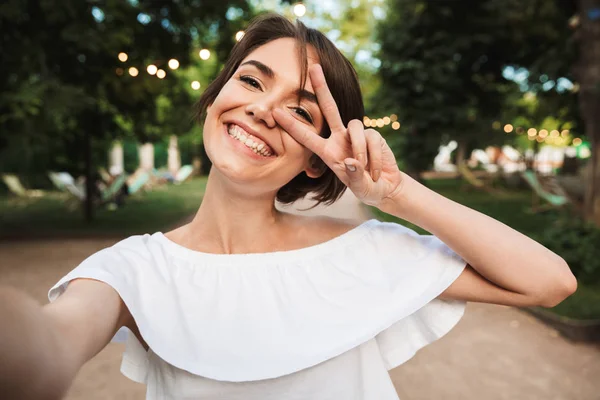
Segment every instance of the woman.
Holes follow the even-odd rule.
[[[576,282],[564,260],[534,241],[492,219],[434,193],[398,170],[393,154],[380,133],[362,126],[363,106],[356,74],[349,63],[323,34],[272,14],[256,19],[233,50],[227,65],[199,100],[198,115],[204,126],[204,146],[213,164],[201,206],[192,222],[167,233],[131,237],[88,258],[50,290],[51,304],[40,308],[10,291],[3,291],[4,317],[22,336],[4,334],[6,342],[27,356],[9,358],[12,382],[3,385],[23,397],[60,398],[80,367],[104,347],[122,326],[130,331],[121,371],[132,379],[147,384],[147,399],[398,399],[387,371],[409,359],[418,349],[448,332],[462,316],[465,300],[517,306],[554,306],[576,290]],[[399,225],[372,220],[359,225],[333,219],[290,215],[275,210],[274,201],[290,203],[310,193],[318,202],[333,203],[347,187],[363,202],[423,227],[436,236],[421,236]],[[23,370],[28,371],[27,379],[17,380]]]

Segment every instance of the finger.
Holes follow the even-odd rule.
[[[365,181],[364,168],[361,162],[353,158],[346,158],[344,162],[346,169],[346,173],[348,177],[348,186],[355,194],[360,195],[365,193],[366,183]]]
[[[351,141],[353,153],[354,158],[362,164],[363,168],[366,166],[367,158],[367,148],[364,130],[364,126],[362,121],[354,119],[350,121],[348,125],[348,131]]]
[[[322,68],[319,64],[313,64],[309,69],[309,75],[311,83],[317,97],[319,106],[328,124],[331,131],[338,131],[345,130],[345,127],[343,123],[336,103],[327,85]]]
[[[306,147],[323,159],[323,152],[325,145],[325,139],[321,138],[318,134],[306,128],[303,124],[281,109],[275,109],[273,112],[273,116],[276,122],[293,138],[302,145]]]
[[[374,182],[378,180],[381,173],[382,165],[382,138],[380,134],[376,131],[372,129],[365,130],[366,143],[367,141],[368,160],[370,167],[370,174]]]

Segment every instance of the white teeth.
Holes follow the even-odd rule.
[[[235,125],[231,125],[228,129],[228,134],[241,142],[257,154],[267,157],[271,156],[272,154],[264,143],[259,143],[253,140],[251,136],[247,136],[244,131],[239,132],[241,128]]]

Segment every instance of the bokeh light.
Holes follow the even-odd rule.
[[[200,49],[199,55],[202,60],[206,60],[210,58],[210,51],[207,49],[202,49],[201,51]]]
[[[574,138],[576,139],[573,139],[572,144],[575,146],[580,146],[582,143],[582,139],[578,138]]]
[[[539,136],[542,138],[544,138],[548,136],[548,131],[545,129],[543,129],[539,131]]]
[[[534,128],[529,128],[527,132],[528,134],[528,136],[532,137],[537,135],[537,130]]]
[[[192,83],[191,81],[191,86],[193,90],[199,90],[201,86],[200,82],[198,81],[193,81]]]
[[[148,65],[147,70],[148,74],[153,75],[155,75],[156,74],[158,69],[155,65],[151,64],[152,65]]]
[[[390,119],[392,122],[397,121],[398,117],[396,114],[391,114],[390,117]]]
[[[161,79],[165,78],[166,74],[166,72],[164,70],[160,69],[156,72],[156,76],[160,79]]]
[[[384,125],[389,125],[391,121],[391,119],[387,116],[383,118]]]
[[[398,121],[394,121],[392,124],[392,129],[396,130],[400,129],[400,125],[401,126],[399,122]]]
[[[173,70],[174,70],[178,69],[180,65],[178,60],[176,59],[170,59],[168,62],[168,66]]]
[[[245,33],[243,32],[245,31],[238,31],[235,36],[236,41],[238,41],[239,42],[243,37]]]
[[[128,58],[128,55],[126,53],[122,52],[118,54],[118,59],[122,62],[126,62]]]
[[[513,129],[513,125],[509,124],[507,124],[504,126],[504,130],[507,134],[508,133],[512,132],[514,128]]]
[[[129,73],[132,77],[136,77],[139,73],[138,69],[134,67],[130,67],[128,71]]]
[[[306,12],[306,8],[304,4],[300,3],[299,3],[295,5],[294,4],[293,10],[294,14],[298,17],[300,17],[304,16]]]

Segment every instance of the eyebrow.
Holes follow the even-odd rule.
[[[262,73],[268,77],[268,78],[273,79],[276,77],[276,73],[268,66],[259,61],[255,60],[249,60],[239,65],[241,66],[248,65],[252,65],[258,69]],[[318,105],[318,100],[315,94],[311,92],[304,89],[298,89],[294,92],[300,99],[304,99]]]
[[[262,73],[271,79],[275,78],[276,74],[275,73],[271,68],[264,64],[258,61],[254,60],[250,60],[241,64],[241,66],[249,64],[255,66]]]

